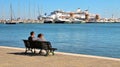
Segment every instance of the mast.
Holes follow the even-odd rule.
[[[38,16],[40,16],[39,5],[38,7]]]
[[[10,4],[10,21],[11,23],[13,18],[12,15],[12,4]]]
[[[17,9],[18,11],[17,14],[18,12],[17,21],[21,19],[20,16],[20,1],[18,1],[18,9]]]
[[[28,11],[29,15],[28,14],[29,18],[30,20],[31,18],[31,14],[30,9],[31,11],[30,7],[31,3],[30,5],[30,0],[29,1],[29,7],[28,5],[29,9],[29,13]]]
[[[40,15],[42,15],[43,11],[43,6],[41,5]]]
[[[5,19],[4,16],[5,12],[4,8],[6,7],[2,4],[2,8],[3,6],[2,11],[2,15],[1,19],[4,24]]]
[[[23,3],[24,7],[22,11],[21,10],[21,14],[23,12],[24,13],[23,18],[25,22],[27,18],[25,17],[29,14],[27,13],[26,12],[26,5],[27,4]]]
[[[112,14],[112,20],[114,18],[114,14]]]
[[[36,5],[34,0],[34,18],[33,18],[35,21],[36,17],[35,19],[36,9]]]

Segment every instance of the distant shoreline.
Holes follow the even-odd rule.
[[[90,22],[86,23],[34,23],[30,22],[32,23],[16,23],[19,24],[113,24],[120,23],[120,22],[92,22],[88,23]],[[6,24],[4,23],[0,23],[1,24]]]

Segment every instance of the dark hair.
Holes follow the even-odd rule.
[[[34,33],[34,31],[30,32],[30,35],[33,35]]]
[[[44,34],[39,33],[41,34],[38,34],[38,37],[40,37]]]

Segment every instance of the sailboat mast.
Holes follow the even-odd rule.
[[[13,19],[12,14],[12,4],[10,4],[10,20],[12,23],[12,17]]]
[[[2,7],[2,17],[1,18],[4,23],[4,11],[5,13],[4,8],[5,8],[3,4],[2,5],[3,9]]]
[[[31,18],[31,10],[30,12],[31,8],[30,10],[31,3],[30,5],[30,0],[29,1],[29,16],[28,14],[30,20]]]
[[[38,7],[38,16],[40,16],[39,5]]]
[[[41,8],[40,13],[42,15],[43,8],[41,4]]]
[[[17,20],[21,19],[20,18],[20,1],[18,1],[18,15]]]

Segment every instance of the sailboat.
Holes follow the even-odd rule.
[[[16,24],[16,22],[13,22],[12,11],[12,5],[10,3],[10,20],[5,23],[8,24]]]

